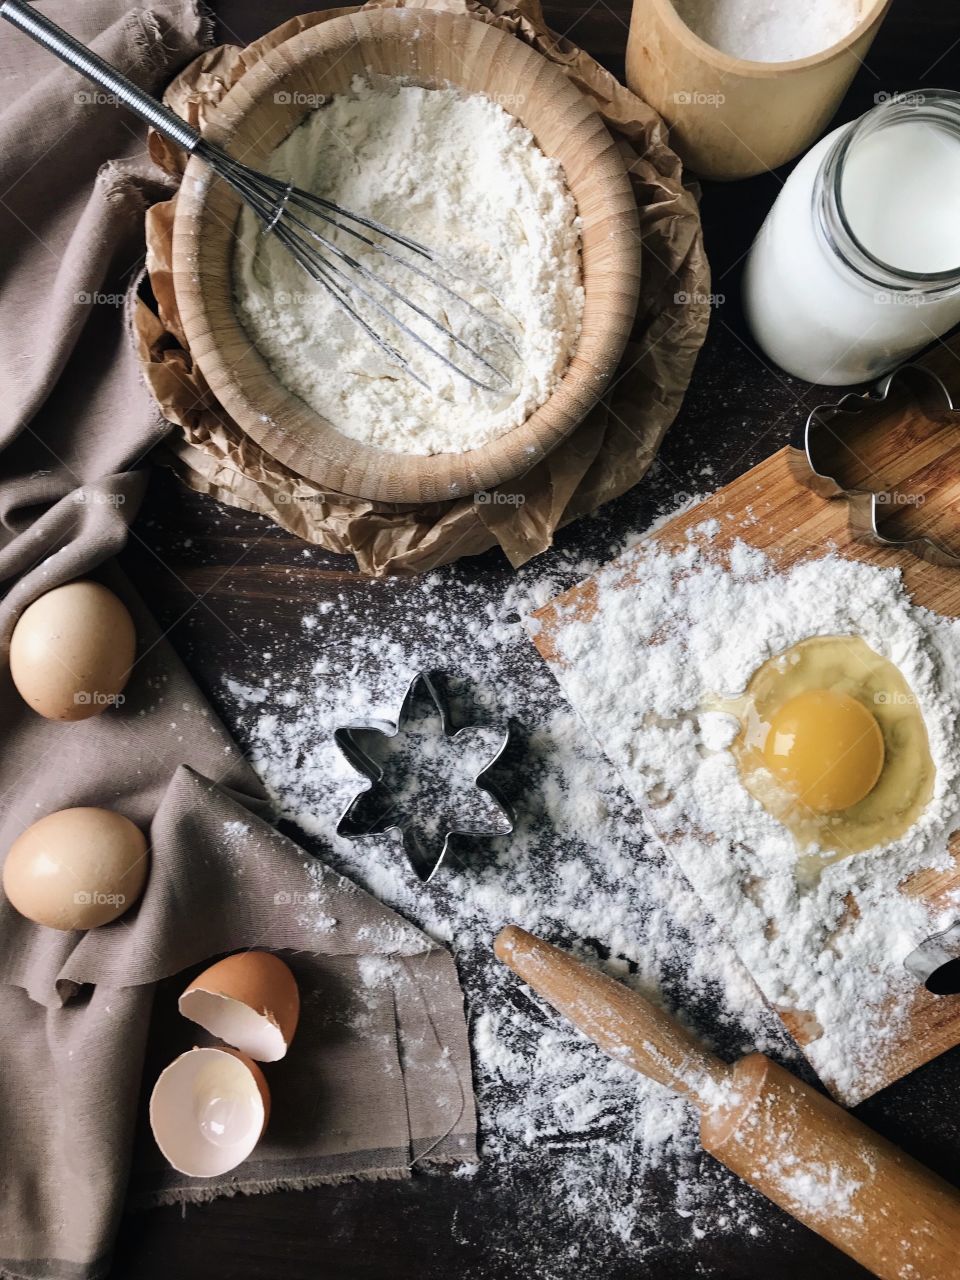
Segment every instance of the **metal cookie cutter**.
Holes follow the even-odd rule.
[[[960,922],[945,931],[928,939],[904,959],[905,968],[922,982],[935,995],[960,995]]]
[[[953,410],[958,408],[948,388],[936,374],[919,364],[905,364],[894,370],[867,392],[846,394],[836,403],[816,406],[808,416],[803,433],[802,447],[791,448],[791,465],[795,476],[801,484],[826,498],[843,497],[849,503],[851,528],[856,538],[882,546],[908,551],[931,563],[948,567],[960,567],[960,555],[952,553],[929,537],[899,539],[886,536],[880,528],[883,513],[889,502],[889,494],[865,489],[845,489],[822,461],[822,440],[825,435],[837,436],[836,425],[886,404],[895,389],[906,389],[920,407],[933,411]]]
[[[429,673],[421,672],[413,677],[405,693],[397,719],[391,729],[370,724],[339,727],[334,732],[335,742],[351,766],[370,781],[371,787],[360,792],[352,799],[338,822],[336,833],[351,840],[395,831],[400,833],[406,855],[421,882],[429,882],[447,856],[452,840],[458,836],[489,838],[513,834],[515,813],[489,776],[501,760],[511,740],[511,726],[507,727],[493,756],[473,778],[474,785],[490,797],[502,820],[498,826],[452,827],[443,831],[441,847],[437,853],[437,841],[425,841],[417,813],[404,809],[404,798],[394,795],[387,784],[385,766],[372,755],[364,741],[391,740],[402,736],[422,695],[426,695],[439,720],[443,739],[453,742],[476,726],[464,726],[457,730],[452,729],[449,705]]]

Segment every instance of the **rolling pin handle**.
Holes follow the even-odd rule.
[[[732,1069],[703,1048],[694,1037],[665,1012],[625,985],[585,965],[573,957],[516,926],[507,926],[496,938],[493,949],[501,961],[613,1058],[689,1099],[703,1109],[719,1105],[732,1077]]]

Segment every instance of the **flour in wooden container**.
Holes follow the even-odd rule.
[[[762,62],[791,61],[817,54],[837,43],[854,30],[862,15],[860,0],[806,0],[805,4],[792,0],[674,0],[674,5],[684,22],[704,41],[723,52],[735,57]]]
[[[489,443],[526,420],[555,390],[578,342],[583,307],[579,220],[559,163],[543,155],[529,131],[491,99],[451,88],[431,89],[389,83],[375,87],[356,80],[350,93],[335,96],[313,113],[273,153],[266,166],[270,173],[384,224],[439,251],[458,273],[455,287],[485,315],[508,325],[519,352],[489,351],[492,362],[509,373],[514,384],[506,391],[486,392],[455,375],[373,312],[370,321],[409,358],[430,389],[403,374],[272,237],[262,237],[253,213],[242,211],[234,267],[235,304],[244,327],[284,385],[346,436],[387,451],[421,455],[470,450]],[[429,287],[379,254],[362,261],[430,311]],[[456,303],[445,318],[459,337],[481,344],[484,330]],[[356,241],[324,227],[349,253],[363,257]],[[401,308],[400,314],[433,343],[439,336]],[[462,354],[446,340],[442,349],[462,365]]]

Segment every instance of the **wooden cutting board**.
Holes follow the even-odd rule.
[[[899,567],[912,600],[946,617],[960,617],[960,569],[931,565],[906,551],[865,544],[852,536],[848,522],[849,506],[843,498],[823,499],[798,483],[794,472],[802,455],[787,447],[649,536],[663,548],[680,550],[689,546],[687,532],[711,519],[720,523],[708,554],[721,556],[737,539],[764,551],[776,567],[786,570],[798,561],[820,557],[830,547],[840,555],[882,567]],[[897,494],[882,532],[900,538],[931,535],[950,550],[960,553],[960,414],[928,414],[900,406],[846,421],[836,439],[835,474],[846,489],[858,485]],[[917,978],[906,1019],[898,1017],[894,1034],[877,1046],[873,1069],[860,1088],[839,1090],[828,1078],[823,1082],[850,1106],[960,1042],[960,995],[935,996]],[[599,605],[596,579],[591,577],[538,610],[535,643],[562,683],[562,663],[557,644],[559,634],[570,621],[595,618]],[[931,903],[947,905],[947,895],[960,893],[960,832],[950,844],[957,864],[948,872],[918,874],[898,887],[902,893],[919,895]],[[777,1011],[802,1048],[821,1034],[807,1009],[777,1007]],[[619,560],[642,589],[643,542]],[[649,808],[648,818],[656,830],[657,809]],[[660,832],[669,850],[669,833]]]

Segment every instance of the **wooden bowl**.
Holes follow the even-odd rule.
[[[388,452],[348,438],[286,388],[252,344],[234,309],[232,264],[239,200],[223,181],[206,181],[207,167],[196,157],[189,161],[179,193],[173,235],[173,279],[180,316],[190,351],[212,390],[241,429],[273,457],[309,479],[356,497],[398,503],[425,503],[446,500],[495,486],[529,469],[566,436],[602,394],[621,357],[634,317],[639,289],[640,238],[635,199],[618,149],[594,107],[559,69],[511,35],[471,18],[429,10],[362,10],[317,25],[279,45],[241,77],[222,102],[205,135],[248,164],[259,168],[322,96],[347,91],[354,76],[390,75],[430,88],[452,84],[496,98],[532,132],[542,150],[560,162],[581,216],[585,301],[581,340],[555,394],[521,425],[483,447],[464,452],[424,456]]]

